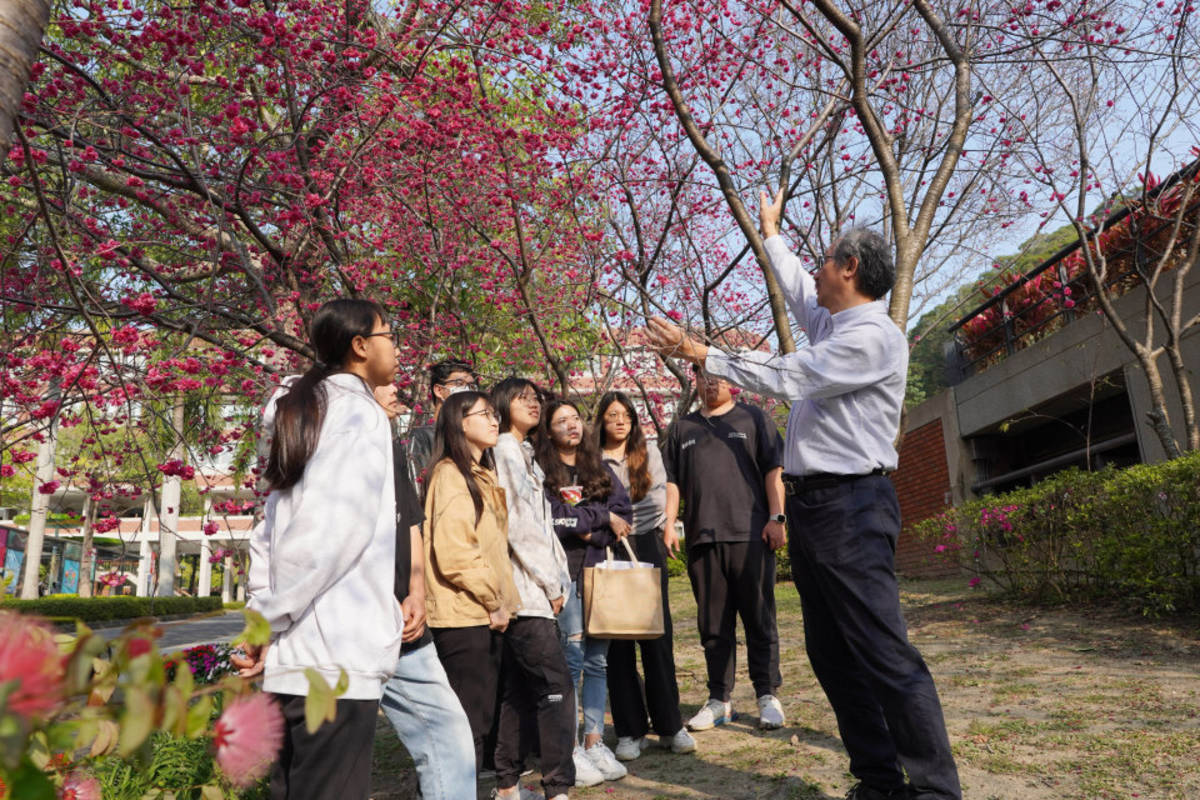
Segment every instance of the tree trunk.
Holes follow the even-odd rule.
[[[93,530],[98,508],[98,504],[89,495],[85,500],[85,506],[83,512],[82,545],[82,551],[80,560],[78,593],[79,597],[93,597],[93,591],[92,570],[94,561],[93,544]]]
[[[0,0],[0,152],[6,152],[11,141],[16,117],[29,80],[30,70],[36,58],[41,40],[49,18],[50,4],[45,0]]]

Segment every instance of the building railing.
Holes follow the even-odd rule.
[[[992,296],[949,327],[954,341],[953,351],[947,354],[951,384],[956,384],[1062,328],[1082,314],[1098,310],[1097,292],[1078,238],[1028,272],[1011,278],[1008,286],[994,288]],[[1110,296],[1120,295],[1141,284],[1167,248],[1177,216],[1200,213],[1200,191],[1194,191],[1186,209],[1180,209],[1185,182],[1198,179],[1199,159],[1147,192],[1145,200],[1128,203],[1087,233],[1087,243],[1094,259],[1102,252],[1108,267],[1103,289]],[[1188,239],[1190,228],[1187,224],[1180,228],[1176,241]]]

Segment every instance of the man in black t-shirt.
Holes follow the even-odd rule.
[[[784,725],[783,709],[774,693],[781,684],[774,592],[776,550],[784,543],[784,494],[781,476],[783,444],[777,428],[758,407],[734,402],[728,382],[696,372],[701,408],[671,424],[663,454],[667,478],[667,519],[663,538],[669,552],[678,552],[678,539],[673,526],[683,497],[688,571],[698,608],[697,620],[707,665],[709,700],[687,724],[692,731],[704,730],[728,721],[732,716],[730,697],[734,685],[736,642],[736,616],[741,616],[747,647],[748,670],[758,698],[759,728],[772,729]]]
[[[405,449],[399,438],[393,438],[396,528],[395,593],[405,616],[401,653],[392,676],[384,686],[381,706],[415,763],[423,799],[460,800],[464,797],[474,797],[476,788],[474,740],[467,717],[457,696],[450,686],[425,623],[425,572],[421,530],[424,514],[410,475]],[[399,411],[395,385],[375,389],[375,397],[393,420]]]

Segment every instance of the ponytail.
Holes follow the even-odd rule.
[[[326,395],[323,380],[343,368],[354,338],[371,334],[378,321],[385,319],[382,308],[372,301],[357,299],[339,299],[325,303],[316,313],[310,327],[310,341],[316,356],[313,366],[289,387],[288,392],[276,400],[274,432],[264,477],[274,490],[285,490],[298,483],[317,445],[325,411]]]

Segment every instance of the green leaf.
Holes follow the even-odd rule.
[[[312,668],[307,668],[304,673],[309,682],[309,690],[305,704],[306,730],[313,735],[325,721],[333,721],[336,717],[336,695],[319,672]]]
[[[46,774],[35,766],[27,759],[23,759],[16,769],[8,774],[10,796],[22,800],[55,800],[56,796],[55,787]]]
[[[127,756],[139,748],[148,738],[154,727],[154,704],[147,691],[139,687],[131,687],[125,693],[125,709],[121,716],[120,731],[118,742],[118,755]]]
[[[212,710],[212,698],[208,695],[202,695],[188,708],[185,733],[188,738],[196,738],[207,732]]]
[[[246,620],[246,625],[242,632],[231,643],[235,645],[243,643],[254,646],[265,645],[269,643],[271,633],[269,624],[261,614],[248,608],[243,608],[242,613]]]
[[[181,735],[185,733],[187,725],[187,715],[188,711],[187,696],[182,693],[176,685],[169,685],[164,689],[162,698],[163,718],[160,726],[162,730],[177,735]]]
[[[207,784],[201,787],[201,794],[202,800],[224,800],[226,796],[224,791],[218,786],[213,784]]]

